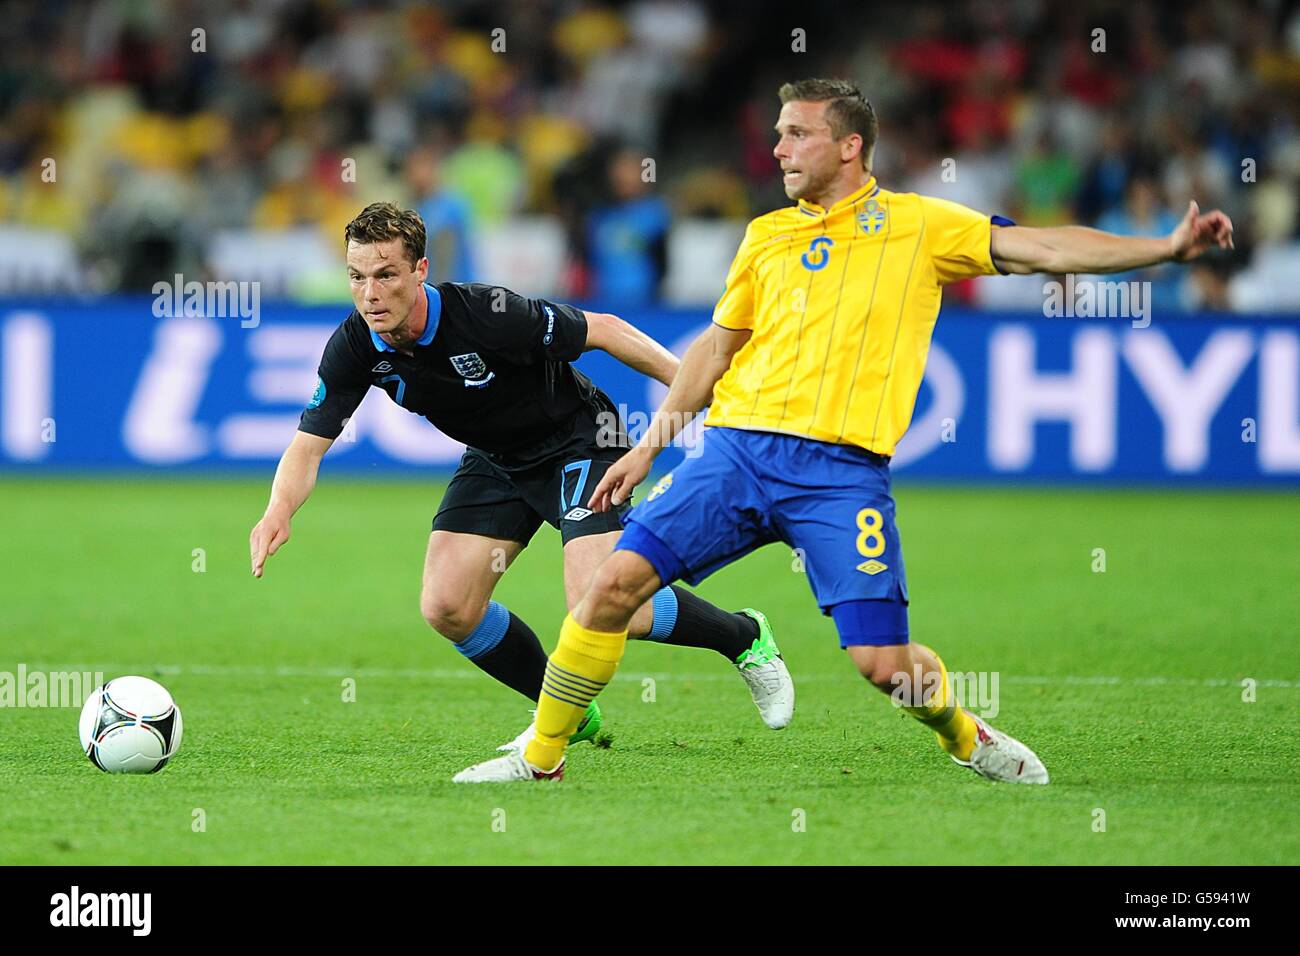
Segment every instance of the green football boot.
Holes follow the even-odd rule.
[[[794,684],[775,641],[770,623],[762,612],[751,608],[745,608],[738,612],[753,619],[758,624],[759,634],[749,648],[736,659],[734,665],[749,687],[752,698],[765,725],[773,730],[785,728],[792,719],[795,700]]]

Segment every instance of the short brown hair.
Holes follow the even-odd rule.
[[[413,268],[425,254],[426,244],[426,227],[420,215],[414,210],[402,210],[389,201],[369,204],[345,228],[345,242],[354,241],[360,244],[371,244],[400,238]]]
[[[780,87],[778,94],[783,105],[792,101],[809,102],[828,102],[825,113],[833,137],[838,140],[852,133],[860,134],[863,141],[861,156],[864,168],[870,168],[871,156],[878,137],[878,123],[874,108],[854,83],[845,80],[813,78],[786,83]]]

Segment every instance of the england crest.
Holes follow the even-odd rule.
[[[468,353],[460,355],[450,356],[449,359],[457,373],[465,380],[464,384],[468,387],[480,387],[487,384],[494,377],[494,373],[488,371],[486,364],[482,358],[476,353]]]

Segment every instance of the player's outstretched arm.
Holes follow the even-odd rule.
[[[665,398],[641,440],[607,471],[595,489],[587,505],[593,511],[605,511],[628,500],[633,490],[648,474],[655,458],[659,454],[711,399],[714,386],[730,366],[733,357],[751,337],[750,330],[733,330],[712,323],[689,347]]]
[[[274,553],[290,538],[290,519],[309,496],[315,484],[321,459],[334,440],[299,431],[283,455],[278,465],[267,509],[250,533],[250,550],[253,576],[261,578],[266,558]]]
[[[671,385],[679,365],[678,359],[667,349],[640,330],[618,317],[610,314],[584,312],[588,325],[587,340],[585,350],[598,349],[606,352],[624,364],[667,385]]]
[[[1212,247],[1233,249],[1233,226],[1228,216],[1219,210],[1201,214],[1196,203],[1192,200],[1183,219],[1170,235],[1165,237],[1125,237],[1081,226],[1042,228],[1011,226],[992,229],[991,248],[993,259],[1004,272],[1019,274],[1111,273],[1143,268],[1170,261],[1180,262],[1193,260]]]

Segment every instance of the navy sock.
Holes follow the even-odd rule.
[[[747,615],[724,611],[677,584],[657,591],[652,600],[653,616],[652,629],[645,639],[666,644],[713,649],[733,663],[748,649],[759,634],[758,623]]]
[[[498,602],[490,601],[484,617],[476,629],[462,641],[454,645],[459,652],[490,676],[534,702],[539,698],[548,658],[535,633],[519,618]]]

